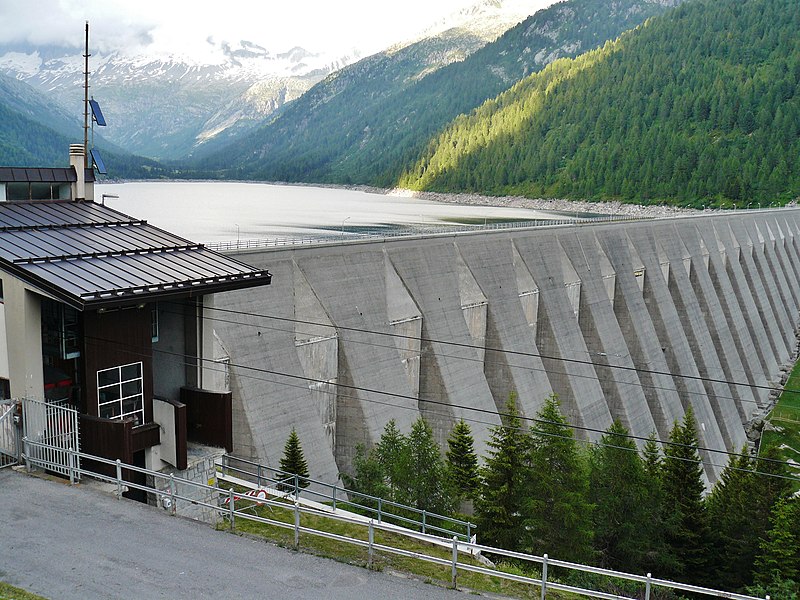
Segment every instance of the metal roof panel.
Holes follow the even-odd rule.
[[[93,202],[52,202],[0,203],[0,266],[52,293],[77,307],[129,302],[131,298],[162,297],[166,295],[202,294],[268,284],[272,278],[268,271],[255,269],[233,258],[212,251],[178,236]]]

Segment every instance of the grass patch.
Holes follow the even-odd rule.
[[[0,600],[47,600],[40,596],[0,581]]]
[[[394,553],[374,551],[372,568],[379,571],[388,570],[405,573],[418,579],[441,586],[449,587],[451,579],[451,567],[434,564],[411,557],[400,556]],[[512,581],[496,576],[474,573],[458,570],[457,584],[460,589],[519,598],[540,598],[540,587]],[[299,536],[299,550],[308,553],[363,567],[368,567],[368,548],[301,532]],[[252,521],[237,515],[234,528],[237,533],[259,537],[283,547],[294,548],[294,529]],[[451,561],[452,550],[389,532],[376,530],[373,535],[375,543]],[[343,522],[320,515],[300,514],[300,526],[368,542],[368,527]],[[236,500],[236,510],[288,524],[294,526],[294,510],[290,507],[284,508],[257,504],[248,500]],[[498,571],[536,578],[541,577],[537,564],[510,562],[497,564]],[[548,590],[548,598],[555,600],[578,600],[581,596]],[[459,553],[459,562],[479,566],[483,565],[465,553]],[[227,518],[217,527],[224,530],[230,528]],[[612,582],[602,582],[613,587]]]
[[[773,447],[777,447],[781,458],[791,464],[794,475],[800,475],[800,447],[800,360],[795,365],[788,379],[784,390],[767,419],[775,430],[764,431],[760,445],[760,452]],[[794,482],[795,491],[800,490],[800,482]]]

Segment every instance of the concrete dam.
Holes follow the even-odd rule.
[[[796,354],[800,290],[800,209],[779,209],[628,222],[594,223],[297,247],[241,253],[239,258],[274,273],[271,286],[221,295],[207,315],[214,319],[220,362],[227,362],[234,405],[234,455],[277,466],[292,426],[298,431],[312,477],[334,482],[340,471],[349,471],[356,444],[374,445],[390,418],[406,433],[420,414],[427,419],[443,447],[454,423],[462,417],[471,425],[480,457],[485,455],[490,432],[513,391],[522,416],[534,417],[547,396],[555,391],[578,439],[597,440],[616,417],[636,436],[647,438],[654,430],[662,441],[690,405],[696,416],[707,479],[715,482],[729,458],[713,450],[739,451],[747,442],[747,423],[770,408],[771,394]]]

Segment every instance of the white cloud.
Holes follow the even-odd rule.
[[[353,48],[372,52],[409,37],[450,12],[471,4],[470,0],[404,0],[400,2],[381,2],[377,0],[293,0],[288,1],[206,0],[38,0],[34,3],[4,0],[0,4],[0,44],[59,45],[82,48],[84,21],[90,21],[91,48],[103,52],[119,49],[130,51],[173,52],[197,54],[208,50],[208,37],[236,45],[242,40],[253,42],[275,52],[285,51],[294,46],[301,46],[311,51],[335,52]]]

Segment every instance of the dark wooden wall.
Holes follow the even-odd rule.
[[[91,311],[84,313],[83,381],[85,389],[81,412],[98,417],[97,372],[101,370],[142,361],[145,422],[151,422],[153,417],[152,403],[153,393],[153,357],[151,323],[151,305],[146,305],[142,308],[134,308],[104,312]]]
[[[232,392],[216,392],[189,387],[181,388],[181,402],[187,406],[187,436],[189,440],[215,447],[225,448],[230,453],[233,449],[232,414]]]

